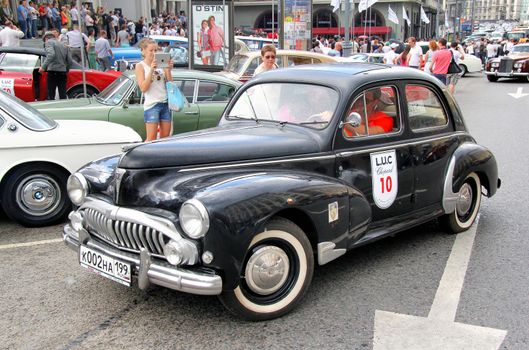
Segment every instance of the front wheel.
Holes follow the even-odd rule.
[[[277,218],[270,221],[266,226],[265,230],[254,237],[248,249],[242,268],[239,285],[234,291],[224,291],[219,297],[224,306],[234,314],[252,321],[258,321],[271,319],[282,316],[292,310],[302,298],[311,283],[314,267],[314,257],[310,242],[304,233],[297,225],[286,219]]]
[[[454,212],[449,214],[446,214],[440,218],[441,225],[450,233],[458,233],[466,230],[471,227],[475,220],[479,211],[481,200],[481,185],[480,180],[477,174],[471,172],[467,177],[458,192],[458,198],[456,204],[456,208]]]
[[[83,98],[85,97],[84,93],[84,89],[83,86],[77,86],[70,89],[67,93],[67,95],[69,99]],[[86,91],[86,97],[92,97],[98,94],[98,91],[94,88],[90,86],[87,86]]]
[[[52,224],[63,220],[71,209],[71,203],[67,195],[66,188],[67,174],[52,166],[46,165],[40,165],[38,166],[26,166],[18,169],[9,175],[2,191],[2,205],[5,212],[11,219],[29,227],[44,226]]]
[[[498,81],[498,77],[491,75],[487,75],[487,78],[489,82],[494,82]]]

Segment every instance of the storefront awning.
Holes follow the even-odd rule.
[[[369,34],[374,35],[389,34],[391,31],[391,27],[387,26],[374,26],[370,28],[368,26],[364,31],[364,27],[354,27],[354,34],[352,28],[350,28],[351,32],[355,36],[366,34],[367,35]],[[345,28],[331,27],[326,28],[312,28],[312,35],[339,35],[337,34],[344,35],[345,33]]]

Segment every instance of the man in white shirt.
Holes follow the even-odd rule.
[[[514,39],[511,39],[510,41],[509,39],[505,45],[505,47],[504,51],[506,55],[512,51],[514,47]]]
[[[491,42],[489,42],[486,46],[487,57],[487,61],[495,57],[497,53],[497,46]]]
[[[393,43],[389,45],[390,51],[386,52],[383,57],[383,63],[390,65],[396,64],[395,63],[395,61],[398,56],[399,55],[395,52],[397,47],[400,46],[396,43]]]
[[[71,10],[70,8],[70,13],[72,21],[72,24],[79,24],[79,14],[77,8],[74,6],[72,6]]]
[[[90,41],[87,36],[79,31],[79,25],[74,24],[72,30],[67,33],[68,43],[69,48],[71,53],[72,59],[76,61],[80,64],[82,63],[82,56],[81,50],[83,50],[85,55],[84,62],[86,67],[88,62],[88,58],[86,52],[90,50]]]
[[[416,41],[415,37],[411,37],[408,39],[408,43],[410,47],[410,51],[408,55],[407,56],[407,62],[409,67],[416,68],[418,69],[420,67],[422,59],[422,49],[418,46],[416,45]]]
[[[20,38],[24,38],[24,33],[15,26],[8,20],[4,23],[4,28],[0,32],[0,46],[5,47],[9,46],[10,47],[20,47]]]

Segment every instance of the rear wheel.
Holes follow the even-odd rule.
[[[67,93],[67,95],[69,99],[82,98],[84,98],[84,90],[83,86],[77,86],[70,89]],[[86,88],[86,93],[87,91],[86,97],[91,97],[96,95],[99,93],[94,87],[88,86]]]
[[[71,208],[71,203],[67,195],[66,188],[66,183],[68,175],[64,172],[50,165],[38,165],[36,166],[26,166],[18,169],[8,176],[7,180],[3,187],[2,194],[2,205],[5,212],[11,219],[29,227],[51,225],[64,219]]]
[[[494,82],[498,81],[498,77],[491,75],[487,75],[487,78],[489,82]]]
[[[307,290],[311,282],[314,266],[314,256],[309,240],[301,229],[289,220],[278,218],[271,220],[266,226],[265,230],[254,237],[249,247],[243,265],[239,285],[234,291],[224,291],[219,297],[224,306],[234,314],[253,321],[267,320],[282,316],[292,310],[301,299]]]
[[[481,185],[479,177],[476,173],[470,173],[467,177],[458,192],[458,197],[455,210],[453,213],[444,215],[440,218],[440,222],[447,231],[451,233],[458,233],[466,230],[471,227],[475,220],[479,211],[481,200]]]

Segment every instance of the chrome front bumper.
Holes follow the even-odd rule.
[[[485,74],[499,77],[522,77],[529,76],[529,73],[525,72],[513,72],[515,71],[509,72],[503,72],[493,71],[495,72],[489,71],[485,71]]]
[[[68,223],[63,229],[62,238],[66,245],[72,249],[78,252],[81,244],[111,257],[131,264],[133,271],[133,277],[137,277],[139,289],[145,289],[151,284],[157,285],[183,292],[201,295],[219,295],[222,291],[222,280],[220,276],[197,272],[173,266],[162,260],[152,257],[148,250],[142,249],[139,256],[136,254],[124,252],[91,238],[90,234],[84,229],[78,232],[73,229]]]

